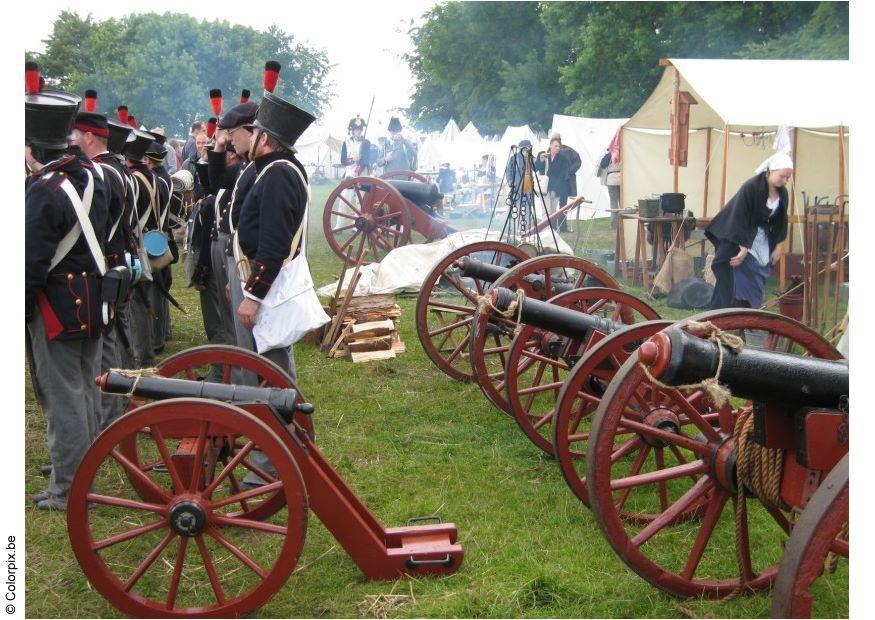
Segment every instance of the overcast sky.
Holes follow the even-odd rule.
[[[344,2],[333,0],[278,3],[214,0],[195,2],[156,0],[141,4],[108,2],[57,0],[43,0],[29,4],[27,19],[20,32],[27,50],[42,50],[42,41],[50,35],[55,17],[64,9],[76,11],[83,17],[89,13],[100,20],[135,12],[177,12],[189,14],[199,19],[221,19],[237,24],[263,29],[274,23],[309,46],[325,50],[333,67],[329,77],[333,84],[334,97],[320,121],[336,135],[345,135],[348,120],[357,113],[366,118],[371,98],[375,96],[371,125],[378,133],[387,124],[392,108],[407,107],[413,83],[408,67],[400,57],[412,48],[407,31],[435,1],[427,0]],[[252,7],[267,9],[256,14]]]

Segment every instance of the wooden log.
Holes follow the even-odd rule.
[[[339,336],[334,343],[328,352],[328,357],[334,357],[334,353],[338,351],[340,347],[344,346],[346,342],[347,337],[351,331],[354,323],[347,323],[343,328]]]
[[[353,325],[352,331],[350,335],[350,340],[357,340],[361,339],[387,335],[395,331],[395,325],[393,321],[389,320],[357,324]]]
[[[394,358],[396,356],[394,351],[390,349],[391,350],[360,352],[361,353],[350,352],[350,358],[353,363],[360,363],[364,362],[388,359]]]
[[[393,350],[393,341],[390,335],[362,339],[360,340],[349,341],[346,346],[350,352],[359,352],[385,350]]]

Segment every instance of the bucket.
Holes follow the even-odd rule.
[[[681,193],[663,193],[660,197],[660,207],[662,212],[674,214],[681,213],[685,210],[685,194]]]
[[[779,313],[784,316],[802,322],[804,302],[804,288],[800,286],[802,282],[801,278],[794,275],[791,279],[791,285],[789,289],[794,292],[780,294],[778,300]]]
[[[753,329],[744,329],[743,333],[743,337],[745,344],[745,348],[758,349],[764,349],[769,332],[765,330]]]
[[[660,199],[638,199],[639,212],[639,216],[645,218],[652,218],[660,216],[659,208],[660,209]]]

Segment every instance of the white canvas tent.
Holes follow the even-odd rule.
[[[465,127],[460,133],[460,137],[464,139],[476,141],[481,141],[482,137],[473,122],[469,121]]]
[[[452,117],[447,123],[440,135],[440,140],[447,142],[455,142],[458,138],[460,134],[460,130],[455,120]]]
[[[771,155],[775,133],[781,124],[790,126],[795,168],[791,189],[791,215],[801,213],[803,191],[810,196],[829,196],[831,201],[848,191],[848,162],[850,102],[846,94],[853,78],[849,61],[667,59],[661,80],[642,107],[623,126],[621,137],[622,180],[621,207],[634,206],[639,198],[674,190],[686,194],[686,205],[698,218],[713,216],[764,159]],[[672,103],[676,93],[689,93],[697,103],[690,105],[687,166],[669,164]],[[633,249],[635,232],[628,222],[626,228],[627,256]],[[791,252],[802,251],[798,231],[791,241]],[[815,93],[827,93],[826,98]]]
[[[343,140],[332,136],[327,128],[322,126],[311,125],[301,136],[295,144],[298,159],[305,167],[310,175],[318,169],[327,177],[332,178],[337,177],[334,165],[339,163]]]
[[[610,205],[607,189],[595,175],[598,164],[608,145],[621,125],[629,119],[599,119],[578,117],[554,114],[551,132],[559,132],[563,143],[577,151],[581,159],[581,166],[576,175],[577,187],[577,194],[585,197],[593,203],[589,206],[598,210],[608,209]],[[580,213],[581,220],[589,218],[594,212],[582,209]],[[609,217],[608,211],[595,211],[596,217]]]

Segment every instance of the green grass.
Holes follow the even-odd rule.
[[[490,405],[476,385],[454,382],[437,370],[421,349],[413,322],[415,298],[398,299],[403,311],[399,329],[408,351],[394,360],[355,365],[341,359],[328,359],[311,345],[295,346],[300,387],[317,409],[313,417],[319,449],[385,526],[403,525],[408,517],[438,513],[457,524],[466,558],[459,572],[446,578],[369,582],[311,511],[299,570],[255,617],[352,617],[377,614],[367,597],[383,593],[408,596],[387,614],[394,617],[768,617],[772,599],[765,593],[728,601],[679,600],[660,592],[627,568],[604,539],[592,514],[568,489],[554,462],[529,443],[513,422]],[[27,611],[28,617],[116,617],[120,614],[89,585],[70,551],[64,514],[46,514],[34,509],[28,496],[44,487],[37,467],[48,460],[43,423],[27,380],[26,429],[26,488],[28,556]],[[321,208],[331,187],[314,186],[309,258],[317,287],[335,280],[341,264],[328,248],[321,231]],[[173,311],[173,336],[166,355],[204,343],[196,292],[175,286],[174,293],[188,314]],[[817,582],[817,615],[828,617],[849,616],[847,562],[841,562],[838,573]],[[587,247],[612,247],[613,239],[606,220],[593,222]],[[720,562],[732,562],[732,538],[720,537]],[[655,309],[672,319],[688,315],[654,302]],[[688,528],[680,528],[671,541],[688,541]],[[134,555],[119,560],[134,565],[143,557]],[[779,537],[774,536],[772,556],[779,554]]]

